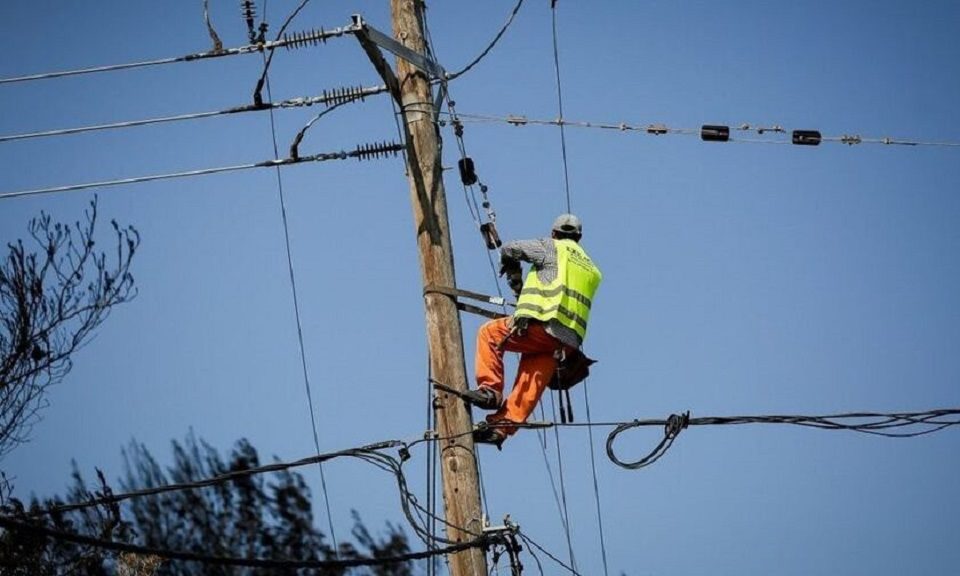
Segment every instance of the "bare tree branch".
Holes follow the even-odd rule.
[[[46,390],[63,379],[72,367],[71,356],[91,339],[94,332],[108,316],[113,306],[129,301],[137,294],[129,269],[140,242],[139,234],[132,226],[122,227],[115,221],[111,222],[116,240],[116,252],[108,260],[107,253],[95,251],[94,233],[97,221],[97,201],[96,197],[84,213],[84,219],[71,225],[55,222],[45,211],[29,222],[28,231],[34,246],[26,246],[22,239],[8,245],[9,253],[0,266],[0,459],[20,444],[28,440],[33,426],[48,403],[45,397]]]

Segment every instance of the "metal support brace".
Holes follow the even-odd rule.
[[[515,306],[515,304],[506,301],[501,297],[492,296],[450,287],[437,286],[431,284],[424,288],[424,296],[433,293],[438,293],[451,297],[455,302],[458,309],[462,311],[479,315],[494,319],[505,317],[506,314],[501,313],[476,306],[459,301],[461,297],[488,303],[498,306]]]
[[[361,42],[366,41],[386,50],[407,61],[433,78],[443,80],[447,77],[444,68],[424,55],[416,52],[367,24],[358,13],[352,16],[354,26],[358,29],[356,33]]]
[[[409,62],[414,66],[427,74],[431,82],[440,82],[440,87],[435,98],[432,117],[436,123],[442,102],[446,95],[446,73],[443,67],[424,55],[412,50],[367,24],[358,13],[352,16],[354,33],[368,57],[389,88],[397,103],[402,106],[399,83],[396,76],[380,49],[380,47]]]

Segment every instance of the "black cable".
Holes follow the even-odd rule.
[[[444,548],[380,558],[361,557],[356,559],[327,561],[319,560],[286,560],[230,557],[207,555],[184,551],[179,551],[148,547],[102,539],[29,524],[7,516],[0,516],[0,526],[10,531],[35,534],[58,540],[112,551],[159,557],[168,560],[196,562],[208,565],[233,566],[273,569],[293,569],[302,568],[325,569],[338,569],[363,566],[381,566],[422,559],[459,552],[469,549],[488,546],[487,538],[480,538],[462,543],[453,544]]]
[[[135,498],[157,495],[164,493],[209,487],[256,475],[293,469],[343,457],[358,457],[363,454],[378,453],[382,450],[408,446],[405,442],[398,440],[388,440],[356,448],[351,448],[304,458],[290,462],[281,462],[239,470],[235,470],[201,480],[157,486],[124,493],[115,493],[81,503],[62,504],[34,511],[30,515],[58,514],[98,506],[114,504]]]
[[[590,448],[590,455],[593,485],[595,496],[595,501],[602,560],[604,569],[604,575],[609,576],[603,519],[601,509],[600,496],[595,453],[593,433],[593,428],[588,426],[588,440]],[[588,391],[588,386],[589,378],[586,378],[583,383],[583,391],[586,414],[588,424],[592,423],[591,412]]]
[[[484,50],[472,61],[462,69],[455,73],[447,75],[446,80],[453,80],[469,71],[483,59],[495,46],[510,26],[522,5],[524,0],[518,0],[510,14],[506,22],[494,38]]]
[[[552,25],[553,53],[556,77],[557,93],[559,116],[559,125],[561,144],[566,200],[566,212],[571,213],[570,188],[566,142],[565,135],[563,103],[558,44],[556,0],[551,3]]]
[[[555,443],[557,448],[557,454],[558,474],[560,485],[560,493],[563,511],[562,517],[569,557],[570,564],[576,569],[576,563],[574,551],[572,544],[572,537],[565,485],[565,477],[563,465],[562,452],[559,433],[559,428],[554,428]],[[551,408],[554,420],[556,422],[556,405],[553,397],[551,394]]]
[[[289,276],[294,308],[300,357],[315,450],[318,456],[321,452],[315,412],[306,359],[301,318],[297,288],[295,278],[286,207],[281,170],[277,166],[276,173],[278,192],[280,204]],[[333,521],[324,471],[322,463],[318,462],[322,493],[328,522],[328,526],[336,558],[340,560],[340,552]],[[279,156],[274,111],[271,109],[269,114],[273,149],[276,160]],[[270,80],[267,76],[266,85],[268,99],[272,101],[272,90]],[[264,19],[266,14],[264,7]]]
[[[261,93],[264,87],[269,69],[275,52],[274,48],[268,48],[269,54],[266,58],[261,75],[257,82],[253,97],[255,105],[260,105],[262,101]],[[280,28],[277,34],[275,42],[280,40],[291,22],[311,0],[301,0],[301,2],[293,12],[289,15]]]
[[[885,414],[870,412],[847,413],[823,416],[777,415],[690,418],[689,413],[674,414],[665,420],[636,420],[619,424],[607,437],[607,454],[611,461],[625,469],[638,469],[652,464],[665,454],[681,431],[690,426],[750,424],[786,424],[830,430],[845,430],[893,438],[911,438],[932,433],[960,424],[960,418],[943,421],[944,417],[960,415],[960,409],[940,409],[923,412]],[[613,444],[617,436],[626,430],[644,426],[664,426],[664,436],[658,445],[646,456],[636,461],[624,462],[617,457],[613,449]],[[898,429],[908,430],[903,432],[889,432]]]
[[[535,542],[522,532],[518,531],[517,536],[530,546],[537,549],[563,568],[567,571],[576,576],[580,576],[579,572],[566,564],[554,555]],[[540,564],[539,559],[537,559],[538,566]]]

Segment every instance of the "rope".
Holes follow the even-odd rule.
[[[277,166],[276,175],[284,235],[286,254],[294,308],[300,357],[314,444],[317,456],[321,453],[315,412],[306,359],[300,310],[294,270],[285,199],[281,171]],[[336,558],[340,560],[340,551],[333,523],[329,497],[322,463],[318,462],[322,493],[329,530]],[[270,109],[270,123],[273,149],[275,160],[279,157],[274,111]],[[272,91],[270,81],[267,77],[266,84],[268,99],[272,100]]]

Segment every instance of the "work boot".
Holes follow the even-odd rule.
[[[484,424],[480,424],[472,433],[473,439],[475,443],[484,444],[490,444],[496,446],[498,450],[502,450],[502,445],[506,438],[506,433],[497,428],[492,428]]]
[[[471,390],[462,393],[462,397],[470,404],[484,410],[497,410],[500,406],[500,396],[494,389],[487,387],[480,387],[475,390]]]

